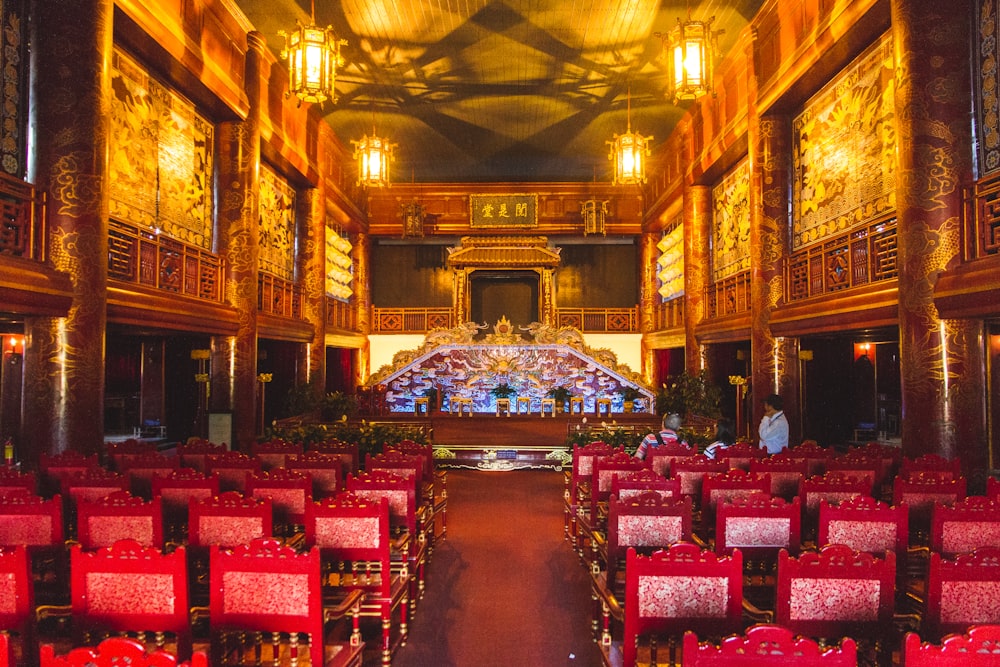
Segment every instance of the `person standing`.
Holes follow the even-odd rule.
[[[635,457],[641,460],[644,459],[649,449],[679,443],[687,447],[687,443],[682,441],[678,433],[682,423],[680,415],[676,413],[671,413],[663,416],[661,430],[657,432],[652,432],[645,436],[636,450]]]
[[[717,428],[714,442],[708,445],[704,451],[704,455],[711,459],[715,459],[720,451],[732,446],[736,440],[735,427],[733,420],[726,418],[720,418],[717,423]]]
[[[771,394],[764,399],[764,415],[760,423],[758,431],[760,448],[765,449],[768,454],[777,454],[788,447],[789,425],[783,411],[783,402],[779,394]]]

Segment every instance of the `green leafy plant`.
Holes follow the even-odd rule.
[[[592,442],[599,441],[604,442],[615,447],[622,446],[630,454],[635,452],[646,433],[643,429],[638,430],[629,426],[619,426],[613,422],[609,424],[603,424],[584,430],[576,430],[571,432],[567,439],[567,444],[571,449],[573,445],[584,446]]]
[[[714,419],[720,417],[721,388],[711,382],[706,371],[702,370],[696,376],[683,371],[680,375],[668,377],[656,394],[656,409],[658,414],[677,413],[688,418],[697,416]]]
[[[320,406],[321,419],[324,421],[341,421],[345,419],[352,419],[357,415],[358,409],[357,397],[339,391],[335,391],[326,394],[323,399]]]
[[[565,409],[572,394],[569,389],[562,387],[556,387],[549,390],[547,394],[548,397],[553,398],[560,407],[565,410]]]
[[[642,393],[638,388],[631,386],[624,386],[621,392],[622,397],[624,402],[633,402],[638,399],[642,397]]]
[[[491,389],[490,392],[495,398],[508,398],[516,393],[515,389],[506,383],[501,383]]]

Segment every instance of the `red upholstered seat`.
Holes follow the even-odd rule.
[[[254,473],[248,478],[246,496],[253,498],[269,498],[272,506],[274,525],[280,528],[278,532],[283,535],[290,536],[303,524],[307,504],[312,503],[312,482],[308,473],[282,468],[274,468],[269,471]]]
[[[757,625],[748,629],[744,635],[731,635],[717,644],[710,642],[699,643],[697,635],[691,631],[684,635],[682,667],[766,667],[779,666],[800,667],[855,667],[857,663],[857,646],[853,639],[844,638],[838,646],[820,648],[818,643],[808,638],[798,637],[786,628],[774,625]]]
[[[102,547],[110,547],[120,540],[131,539],[145,547],[163,548],[164,538],[161,502],[159,497],[149,501],[131,495],[126,491],[118,491],[100,499],[94,500],[81,499],[77,507],[77,540],[84,549],[96,549]]]
[[[71,551],[71,600],[73,635],[78,645],[86,644],[91,633],[150,633],[160,649],[166,645],[165,632],[174,635],[177,655],[182,658],[190,657],[192,636],[189,613],[187,563],[186,553],[183,546],[168,555],[155,548],[147,548],[133,540],[120,540],[110,547],[90,551],[76,544]]]
[[[971,626],[967,633],[947,635],[939,644],[923,642],[918,634],[910,632],[905,636],[902,648],[902,667],[994,667],[1000,663],[1000,625]]]
[[[889,551],[894,552],[898,559],[906,556],[908,541],[908,508],[905,504],[892,506],[869,497],[859,496],[833,504],[821,499],[819,510],[818,545],[843,544],[854,550],[879,555]]]
[[[929,640],[936,641],[946,634],[965,632],[972,625],[1000,625],[1000,549],[990,547],[978,549],[970,554],[961,554],[952,559],[931,551],[924,612],[921,624],[921,635]]]
[[[771,484],[770,493],[775,496],[779,496],[789,501],[798,495],[801,480],[808,476],[809,464],[808,460],[804,458],[794,458],[786,453],[751,460],[749,464],[749,472],[754,473],[766,473],[770,476]]]
[[[994,500],[984,496],[970,496],[951,505],[936,504],[932,509],[930,539],[930,549],[946,557],[972,552],[983,547],[1000,547],[1000,500]]]
[[[117,667],[121,665],[132,667],[209,667],[206,654],[200,651],[194,652],[189,661],[179,661],[174,653],[161,650],[147,651],[144,645],[132,639],[120,637],[112,637],[103,641],[95,647],[77,647],[62,655],[57,655],[54,645],[44,643],[40,649],[40,667]]]

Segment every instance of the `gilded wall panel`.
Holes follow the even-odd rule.
[[[886,34],[842,72],[824,89],[806,104],[802,113],[793,120],[792,249],[798,249],[872,220],[895,207],[895,155],[896,137],[894,107],[894,72],[891,35]]]
[[[3,0],[0,4],[0,37],[2,44],[0,51],[0,76],[2,80],[3,95],[0,110],[0,159],[4,173],[22,178],[27,160],[25,154],[25,129],[28,121],[25,113],[26,85],[28,71],[27,48],[28,41],[25,34],[24,5],[23,0]]]
[[[977,118],[974,126],[979,135],[977,145],[979,149],[983,175],[995,172],[1000,166],[1000,103],[997,98],[1000,94],[1000,71],[997,60],[997,35],[1000,31],[1000,20],[998,16],[996,0],[980,0],[978,5],[979,11],[979,21],[976,32],[977,38],[976,77],[973,82],[975,92]]]
[[[684,295],[684,232],[683,217],[679,216],[664,232],[656,247],[659,253],[657,260],[657,274],[658,292],[664,302],[680,296]]]
[[[735,275],[750,268],[750,174],[749,161],[745,159],[728,173],[727,173],[713,189],[712,275],[714,282]]]
[[[291,185],[270,168],[262,165],[260,172],[260,197],[259,268],[280,278],[291,281],[294,274],[294,251],[295,191]]]
[[[158,231],[176,240],[205,249],[211,249],[212,210],[211,177],[213,167],[214,127],[196,112],[193,104],[181,98],[154,79],[138,64],[117,50],[113,57],[112,87],[110,184],[112,217]]]

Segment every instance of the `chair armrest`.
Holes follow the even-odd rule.
[[[613,591],[614,581],[609,582],[607,573],[602,571],[600,572],[591,572],[591,576],[594,590],[599,598],[606,606],[611,616],[619,621],[624,621],[624,609],[622,604],[615,595]]]
[[[189,618],[192,625],[198,624],[200,622],[209,618],[210,608],[203,606],[194,606],[189,609]]]
[[[744,599],[742,604],[744,617],[748,618],[755,624],[759,623],[770,624],[774,624],[774,611],[767,610],[763,610],[757,607],[750,602]]]
[[[696,533],[692,532],[691,535],[691,539],[694,544],[698,545],[701,549],[714,551],[714,545],[704,540]]]
[[[323,611],[325,622],[339,620],[355,612],[363,599],[365,594],[361,589],[353,589],[348,592],[334,604],[330,605],[324,604]]]
[[[68,619],[72,618],[72,607],[69,605],[41,605],[35,608],[36,621],[42,621],[50,619]]]

